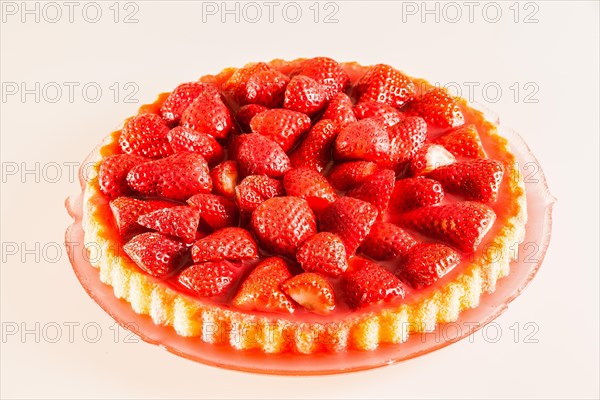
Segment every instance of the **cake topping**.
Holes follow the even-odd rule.
[[[487,158],[475,124],[466,125],[460,102],[442,89],[418,90],[412,79],[386,64],[373,65],[360,78],[356,71],[329,58],[319,57],[297,63],[294,68],[279,67],[277,63],[254,63],[209,79],[211,83],[192,82],[178,85],[154,111],[149,108],[125,123],[118,140],[120,154],[105,156],[98,170],[99,188],[108,199],[125,252],[144,272],[169,282],[190,296],[207,297],[239,309],[281,313],[306,312],[327,315],[335,309],[358,309],[386,302],[401,302],[405,295],[404,282],[416,291],[430,286],[458,265],[465,254],[475,252],[497,217],[489,205],[497,201],[504,171],[503,163]]]

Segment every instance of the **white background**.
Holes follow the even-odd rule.
[[[336,22],[324,24],[324,4],[316,23],[310,3],[298,2],[303,15],[297,24],[285,20],[280,2],[270,23],[262,1],[262,19],[253,24],[254,10],[222,22],[219,15],[205,15],[201,3],[156,1],[138,2],[126,9],[122,3],[116,24],[110,2],[99,2],[103,15],[95,24],[93,7],[82,15],[83,1],[75,10],[70,23],[67,7],[58,2],[63,16],[55,23],[56,9],[39,7],[41,15],[22,15],[21,3],[3,2],[1,37],[1,78],[3,85],[1,119],[2,192],[1,199],[2,266],[1,271],[1,394],[3,398],[59,397],[68,398],[206,397],[211,398],[429,398],[433,397],[528,398],[598,397],[598,159],[599,113],[598,2],[544,1],[518,5],[518,17],[513,2],[498,2],[482,11],[485,3],[477,3],[470,22],[466,4],[426,3],[438,14],[423,14],[422,2],[337,2]],[[434,82],[476,86],[472,99],[493,109],[505,124],[520,132],[537,156],[547,175],[551,192],[557,199],[552,240],[544,265],[530,286],[497,321],[503,336],[494,344],[480,333],[432,354],[398,365],[348,375],[299,378],[255,375],[217,369],[187,361],[143,342],[128,343],[123,330],[114,331],[113,321],[84,293],[71,270],[66,253],[58,254],[69,219],[63,206],[64,199],[79,189],[64,162],[79,162],[108,133],[142,104],[154,100],[156,94],[203,75],[252,61],[326,54],[339,60],[356,60],[364,64],[384,62]],[[40,81],[39,102],[31,95],[10,94],[17,84],[32,88]],[[534,343],[525,343],[523,325],[529,321],[539,327]],[[138,86],[137,104],[124,102],[128,82]],[[88,82],[103,89],[95,104],[93,86],[85,98],[80,89]],[[102,329],[99,342],[89,343],[97,332],[81,328],[87,323]],[[136,23],[122,23],[127,11],[135,11]],[[62,97],[54,102],[56,96],[51,81],[63,86]],[[78,82],[71,100],[65,82]],[[514,323],[519,323],[520,338],[514,339]],[[40,334],[38,343],[33,332],[21,337],[24,328]],[[40,175],[20,173],[25,169],[37,169]],[[503,12],[499,21],[493,23],[498,7]],[[72,342],[66,324],[74,323]],[[61,327],[61,336],[53,344],[57,326]],[[6,332],[16,326],[20,331],[13,336]],[[5,247],[17,245],[17,255]],[[62,166],[58,180],[55,162]],[[17,165],[17,175],[6,174]],[[457,9],[463,17],[454,23]],[[287,20],[295,17],[290,8]],[[115,87],[122,89],[115,99]]]

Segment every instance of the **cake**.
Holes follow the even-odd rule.
[[[171,327],[178,335],[240,350],[256,349],[265,353],[336,353],[353,350],[369,352],[384,344],[401,346],[411,334],[430,331],[440,324],[456,321],[462,311],[478,307],[481,295],[494,291],[498,280],[509,274],[516,247],[523,241],[527,219],[525,186],[507,140],[499,135],[496,126],[464,100],[385,64],[366,66],[320,57],[290,61],[255,62],[182,84],[143,107],[118,130],[110,134],[89,157],[93,166],[84,184],[82,225],[86,247],[98,256],[89,259],[103,283],[112,287],[115,297],[125,300],[136,313],[150,316],[156,325]]]

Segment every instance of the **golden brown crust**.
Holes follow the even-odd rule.
[[[463,103],[462,105],[483,129],[481,133],[499,149],[500,159],[506,167],[505,175],[506,215],[498,222],[496,235],[488,246],[496,250],[492,254],[476,254],[469,264],[462,267],[456,278],[441,285],[426,296],[405,304],[368,312],[356,312],[330,323],[316,322],[303,322],[278,315],[258,315],[230,309],[216,304],[208,304],[178,292],[142,272],[120,252],[120,246],[110,238],[117,237],[109,218],[108,202],[98,188],[97,169],[103,157],[115,151],[118,132],[111,134],[90,158],[96,165],[84,188],[83,230],[86,248],[100,257],[90,257],[91,264],[99,270],[101,281],[113,287],[115,296],[129,302],[136,313],[150,316],[156,324],[170,326],[181,336],[196,337],[205,342],[226,344],[237,349],[260,349],[268,354],[292,351],[306,354],[321,351],[342,351],[348,349],[372,350],[384,343],[401,343],[407,340],[409,334],[434,330],[437,324],[456,321],[463,310],[477,307],[482,293],[494,291],[498,279],[509,274],[511,260],[517,256],[510,248],[523,241],[526,221],[526,199],[523,180],[519,173],[514,155],[510,152],[507,140],[498,135],[496,127],[484,119],[484,115]],[[142,107],[152,111],[153,104]],[[224,73],[232,74],[228,68]]]

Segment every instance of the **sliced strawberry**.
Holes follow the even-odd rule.
[[[416,289],[421,289],[431,285],[460,263],[460,255],[455,251],[449,247],[442,244],[418,244],[411,249],[407,254],[398,273],[401,280],[409,284]]]
[[[237,226],[239,217],[237,207],[234,201],[224,197],[212,194],[196,194],[188,199],[187,203],[191,206],[199,210],[201,218],[215,231],[226,227]]]
[[[276,70],[267,70],[258,72],[249,77],[241,104],[246,104],[250,103],[264,106],[268,108],[275,108],[283,105],[286,88],[290,82],[290,78]]]
[[[257,133],[243,134],[236,138],[231,156],[237,161],[242,176],[255,175],[265,175],[276,178],[281,177],[290,169],[290,160],[282,148],[276,143],[268,138]]]
[[[442,145],[451,153],[455,156],[460,157],[460,156],[470,158],[486,158],[486,154],[483,148],[482,141],[474,124],[468,124],[453,130],[436,139],[435,143]]]
[[[124,126],[119,137],[119,144],[123,152],[127,154],[132,154],[154,159],[165,157],[174,153],[168,142],[167,136],[169,129],[167,123],[159,116],[155,114],[142,114],[131,118]]]
[[[363,241],[369,232],[378,215],[377,209],[369,203],[361,200],[349,197],[342,197],[325,209],[319,220],[320,231],[327,231],[337,234],[343,241],[346,248],[346,252],[348,256],[352,255]]]
[[[402,120],[403,116],[395,107],[385,103],[371,101],[367,102],[363,102],[359,103],[354,106],[354,113],[358,119],[372,118],[377,119],[382,122],[385,127],[390,127],[396,124]]]
[[[414,116],[409,116],[403,118],[396,124],[388,128],[390,139],[389,163],[393,166],[407,161],[415,157],[424,144],[427,137],[427,125],[422,118]]]
[[[162,105],[160,111],[162,117],[166,122],[172,126],[176,125],[179,121],[183,113],[196,98],[202,94],[206,94],[215,98],[216,99],[220,98],[220,93],[215,85],[198,82],[182,83],[172,91]]]
[[[335,141],[334,156],[335,160],[356,160],[377,161],[386,157],[389,151],[390,143],[388,134],[382,124],[373,119],[365,119],[349,124],[340,131]]]
[[[434,88],[410,102],[404,111],[409,114],[421,116],[427,123],[436,127],[447,128],[457,127],[463,125],[465,121],[463,114],[456,98],[450,95],[445,89],[439,88]]]
[[[207,134],[216,138],[227,138],[233,127],[233,120],[230,111],[220,98],[216,98],[210,94],[204,93],[196,98],[183,113],[180,121],[180,125],[202,133]]]
[[[331,149],[337,133],[336,129],[332,121],[323,119],[316,123],[309,132],[306,137],[295,150],[291,153],[290,158],[293,167],[306,167],[321,172],[331,160]]]
[[[366,161],[355,161],[353,162],[340,163],[334,165],[328,177],[331,184],[339,190],[348,190],[362,183],[377,171],[377,163]]]
[[[159,160],[147,162],[133,167],[128,174],[127,179],[128,184],[131,188],[144,195],[160,197],[177,200],[184,200],[198,193],[207,193],[211,191],[212,184],[207,163],[201,155],[189,152],[182,152]]]
[[[415,178],[407,178],[396,181],[390,204],[390,209],[394,212],[403,212],[420,207],[439,204],[444,199],[444,191],[441,184],[438,181],[421,177]]]
[[[359,199],[370,203],[376,207],[381,215],[387,208],[394,188],[395,179],[395,175],[394,171],[388,169],[384,169],[376,172],[368,178],[362,183],[346,193],[347,196]]]
[[[326,104],[326,92],[324,87],[312,78],[301,75],[297,75],[291,79],[285,91],[284,108],[290,110],[300,112],[312,117],[324,108]]]
[[[181,272],[178,278],[179,283],[199,296],[204,297],[209,297],[223,294],[231,287],[234,281],[235,274],[233,264],[226,261],[212,261],[193,265]]]
[[[201,133],[185,127],[174,127],[168,134],[168,140],[174,152],[191,151],[202,155],[209,165],[214,165],[222,161],[224,157],[224,151],[221,145],[217,142],[215,138],[207,134]]]
[[[242,131],[242,132],[247,133],[251,132],[250,123],[253,117],[263,112],[268,110],[268,108],[257,104],[248,104],[241,107],[238,111],[236,115],[236,120]]]
[[[325,177],[315,170],[304,167],[289,170],[284,176],[283,183],[285,190],[288,196],[293,196],[301,198],[307,201],[312,210],[318,215],[322,212],[322,210],[337,199],[337,194]]]
[[[404,298],[404,287],[401,281],[394,275],[380,266],[368,260],[358,257],[352,260],[349,270],[343,276],[343,283],[344,291],[350,306],[357,309],[383,302],[389,302]]]
[[[354,113],[352,102],[349,96],[344,93],[338,93],[332,97],[327,106],[321,120],[330,119],[338,131],[345,126],[350,123],[357,121],[357,119]]]
[[[325,87],[326,98],[331,99],[336,93],[345,91],[350,81],[348,75],[340,64],[331,58],[323,57],[316,57],[314,58],[303,61],[297,73],[304,76],[310,77]]]
[[[401,228],[391,223],[383,222],[375,222],[371,228],[369,233],[360,247],[360,251],[366,255],[376,260],[382,261],[404,256],[417,242],[411,235]]]
[[[264,260],[254,269],[242,284],[236,295],[232,301],[233,306],[246,310],[253,310],[271,312],[293,313],[296,308],[294,303],[280,288],[281,284],[292,276],[285,261],[278,257],[272,257]]]
[[[233,197],[235,194],[235,186],[237,185],[239,173],[236,161],[230,160],[226,160],[215,167],[210,172],[210,176],[213,183],[213,190],[216,194],[228,197]]]
[[[241,261],[255,258],[259,255],[257,245],[251,234],[247,230],[236,227],[228,227],[217,231],[195,242],[191,249],[192,258],[195,263],[199,263],[209,261],[227,260],[232,261]]]
[[[192,242],[196,237],[196,233],[198,228],[200,213],[198,209],[186,206],[175,207],[160,209],[140,216],[137,221],[139,225],[155,230],[162,234],[167,235],[175,236],[180,238],[187,242]]]
[[[246,177],[235,189],[235,199],[239,209],[243,213],[251,213],[262,203],[266,200],[277,196],[281,196],[285,194],[283,183],[279,180],[262,175],[252,175]]]
[[[112,198],[133,193],[126,180],[128,172],[135,166],[145,162],[150,161],[147,158],[139,156],[127,154],[115,154],[106,157],[103,159],[99,169],[98,179],[101,192],[110,198]]]
[[[322,315],[329,315],[335,308],[336,304],[334,292],[332,285],[323,277],[315,273],[305,272],[291,278],[287,280],[281,285],[281,289],[293,300],[309,311]]]
[[[268,71],[272,69],[264,62],[260,62],[256,63],[247,63],[244,67],[237,69],[223,85],[223,90],[230,92],[238,99],[244,99],[246,85],[250,77],[256,73],[263,71]]]
[[[126,237],[140,232],[144,230],[137,222],[139,217],[147,213],[157,210],[178,205],[178,203],[168,201],[156,200],[143,200],[127,197],[119,197],[109,202],[113,216],[121,237]]]
[[[283,74],[270,68],[265,62],[248,64],[234,73],[223,86],[223,89],[231,93],[238,103],[242,105],[250,103],[254,103],[262,105],[268,108],[280,107],[282,105],[285,89],[290,79]]]
[[[369,68],[365,75],[357,82],[355,89],[359,103],[366,102],[378,102],[388,104],[394,107],[399,108],[414,97],[416,90],[414,83],[407,76],[388,65],[382,64],[378,64]]]
[[[125,252],[142,270],[151,275],[157,277],[164,277],[170,274],[180,267],[184,255],[187,247],[179,241],[155,232],[147,232],[134,237],[122,247]]]
[[[483,159],[477,159],[469,161],[456,163],[438,168],[428,174],[428,176],[440,182],[446,191],[460,195],[469,200],[475,200],[485,202],[494,202],[497,198],[499,187],[503,177],[503,168],[502,163],[493,160]]]
[[[311,121],[307,115],[299,112],[283,109],[273,109],[261,113],[257,115],[251,120],[250,124],[252,131],[270,139],[279,145],[286,152],[290,150],[299,138],[310,129]]]
[[[470,253],[474,252],[495,221],[496,216],[493,210],[485,204],[474,202],[460,202],[438,206],[428,206],[411,211],[401,215],[398,222],[403,226],[414,230],[422,234],[441,241],[463,252]]]
[[[455,157],[442,146],[435,144],[426,144],[420,149],[419,149],[410,161],[409,168],[409,173],[414,176],[425,174],[434,170],[439,167],[452,164],[456,161]]]
[[[320,273],[332,277],[336,277],[343,273],[348,267],[345,247],[343,242],[339,236],[329,232],[320,232],[309,238],[300,246],[296,255],[297,260],[305,271]]]
[[[251,223],[252,229],[260,244],[270,251],[274,253],[285,255],[292,257],[296,254],[297,248],[308,238],[316,233],[316,222],[314,214],[305,200],[296,197],[287,196],[283,197],[275,197],[267,200],[258,206],[252,214]]]

